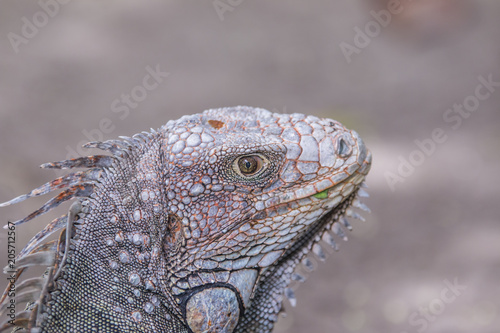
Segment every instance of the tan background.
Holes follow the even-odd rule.
[[[37,169],[38,164],[63,159],[86,138],[82,131],[98,130],[101,119],[110,119],[113,130],[103,136],[107,139],[155,128],[174,118],[213,107],[240,105],[258,106],[281,112],[298,112],[334,118],[357,130],[374,153],[374,165],[368,180],[371,196],[366,202],[373,209],[365,224],[355,220],[349,243],[342,243],[340,251],[329,256],[296,291],[298,303],[294,309],[286,302],[288,316],[279,320],[276,332],[440,332],[500,332],[500,286],[499,124],[500,87],[454,130],[443,118],[445,111],[474,93],[480,75],[500,82],[500,3],[496,0],[469,1],[450,0],[403,3],[404,12],[397,15],[348,64],[339,46],[343,42],[354,45],[355,27],[363,28],[373,19],[369,10],[384,8],[383,0],[325,1],[232,1],[233,6],[220,18],[210,1],[73,1],[60,6],[55,15],[15,52],[8,38],[9,33],[22,34],[23,17],[30,21],[43,10],[38,2],[8,0],[0,3],[0,202],[26,192],[56,176],[55,172]],[[146,66],[157,67],[171,75],[122,120],[110,107],[113,101],[143,82]],[[386,172],[396,173],[401,157],[406,159],[418,148],[413,141],[428,139],[435,128],[441,128],[448,138],[392,191],[386,180]],[[45,198],[35,198],[21,205],[0,209],[2,223],[25,216],[43,203]],[[51,218],[64,213],[64,209],[17,229],[18,250]],[[448,304],[440,300],[448,284],[456,280],[467,287]],[[429,320],[417,312],[421,307],[435,306]],[[0,249],[5,254],[6,237],[2,235]],[[3,254],[0,264],[7,263]]]

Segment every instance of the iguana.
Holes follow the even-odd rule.
[[[356,132],[347,129],[337,121],[298,114],[276,114],[263,109],[239,106],[209,110],[168,122],[159,129],[116,140],[88,143],[85,147],[103,149],[111,154],[84,157],[44,164],[43,168],[69,169],[80,168],[85,170],[68,174],[1,205],[5,206],[59,189],[63,191],[27,217],[8,226],[20,225],[71,199],[75,199],[67,214],[53,221],[34,237],[19,254],[14,267],[16,280],[25,268],[34,265],[48,266],[44,277],[27,280],[15,286],[18,302],[31,300],[27,308],[3,326],[2,331],[12,329],[13,324],[33,332],[271,332],[282,308],[284,296],[294,301],[293,290],[288,287],[293,279],[303,279],[295,270],[300,264],[310,266],[309,251],[324,259],[321,243],[336,245],[330,231],[343,236],[342,227],[350,227],[344,216],[361,218],[351,207],[369,210],[357,198],[368,195],[361,187],[371,165],[371,155]],[[60,231],[59,239],[47,242],[46,237]],[[3,297],[3,311],[8,307],[9,299],[6,292]]]

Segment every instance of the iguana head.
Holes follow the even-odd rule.
[[[274,114],[266,110],[242,107],[209,110],[200,115],[188,116],[166,125],[163,149],[167,163],[166,190],[169,214],[175,217],[177,234],[184,242],[182,246],[174,246],[174,250],[185,254],[168,256],[175,259],[171,269],[183,272],[174,286],[185,307],[187,319],[201,329],[210,313],[200,312],[200,302],[206,302],[206,308],[215,313],[232,313],[234,326],[245,309],[250,306],[252,295],[258,288],[265,271],[286,258],[285,253],[299,243],[308,248],[311,241],[345,211],[370,167],[371,156],[356,132],[347,129],[336,121],[298,114]],[[330,222],[321,221],[324,216],[329,216]],[[168,245],[176,243],[171,241],[164,243],[168,252]],[[225,323],[228,316],[220,316]],[[213,299],[226,301],[216,303]],[[179,262],[178,257],[187,259]],[[324,224],[318,229],[318,223]],[[233,296],[233,302],[227,302]]]
[[[321,257],[320,241],[334,242],[328,231],[348,212],[370,167],[371,155],[356,132],[347,129],[336,121],[298,114],[285,115],[248,107],[235,107],[210,110],[169,122],[159,130],[124,139],[88,145],[111,151],[113,155],[88,157],[45,165],[51,167],[91,167],[86,172],[70,174],[10,203],[63,187],[69,187],[57,200],[47,204],[43,212],[68,198],[79,197],[80,206],[66,236],[72,239],[64,254],[56,257],[52,281],[47,294],[41,298],[42,308],[51,313],[49,300],[56,304],[59,295],[75,290],[71,286],[85,274],[90,291],[85,291],[90,303],[97,303],[91,298],[101,296],[105,301],[100,310],[113,312],[120,322],[131,327],[174,327],[173,332],[211,332],[270,331],[281,308],[282,300],[296,265],[311,250]],[[21,255],[36,251],[42,240],[39,236]],[[39,326],[50,325],[40,321]]]

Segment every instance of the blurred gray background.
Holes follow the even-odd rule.
[[[285,301],[287,315],[279,321],[275,332],[440,332],[500,332],[500,206],[499,202],[500,88],[497,82],[484,87],[483,80],[500,82],[500,2],[496,0],[469,1],[451,0],[404,0],[389,13],[387,0],[315,1],[286,1],[276,2],[229,0],[201,1],[72,1],[54,6],[54,1],[31,2],[7,0],[0,3],[0,202],[26,192],[59,175],[55,171],[38,169],[43,162],[60,160],[78,153],[83,142],[129,135],[160,126],[171,119],[215,107],[241,105],[259,106],[277,112],[298,112],[337,119],[360,134],[375,156],[368,182],[371,197],[364,201],[373,209],[366,222],[353,221],[354,230],[347,241],[311,274],[306,282],[296,287],[298,303],[295,308]],[[66,207],[17,228],[17,251],[46,223],[65,212]],[[36,198],[17,206],[0,209],[2,224],[22,217],[39,207],[48,198]],[[151,69],[162,72],[154,89],[144,90],[142,81]],[[434,129],[441,129],[439,142],[430,143]],[[452,107],[465,103],[471,111],[457,112]],[[425,142],[429,155],[424,154],[414,141]],[[7,249],[5,231],[0,238],[2,253]],[[134,96],[128,107],[124,99],[126,94]],[[5,254],[0,259],[2,267],[7,263]],[[479,91],[481,100],[473,96]]]

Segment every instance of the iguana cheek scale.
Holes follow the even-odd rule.
[[[15,223],[20,225],[71,199],[75,200],[69,213],[51,222],[29,242],[19,255],[16,264],[18,278],[22,271],[32,265],[48,266],[46,275],[17,286],[18,300],[32,300],[27,309],[17,315],[15,324],[35,332],[113,332],[117,331],[150,332],[271,332],[282,308],[282,299],[287,296],[293,306],[295,298],[289,283],[293,280],[305,280],[295,270],[301,262],[306,269],[312,265],[306,255],[311,251],[322,261],[325,257],[320,243],[337,247],[330,231],[344,239],[343,227],[350,228],[346,217],[362,218],[351,207],[368,210],[357,198],[368,195],[361,187],[371,165],[371,155],[356,132],[347,129],[336,121],[298,114],[278,114],[252,107],[235,107],[210,110],[169,122],[159,129],[116,140],[88,143],[86,147],[98,148],[111,153],[45,164],[41,167],[62,169],[85,168],[57,179],[1,205],[5,206],[59,189],[63,191],[36,211]],[[55,241],[45,241],[48,236],[59,231],[61,236]],[[5,310],[8,299],[4,293],[1,309]],[[13,328],[8,322],[0,330]]]

